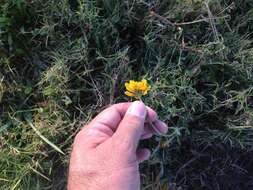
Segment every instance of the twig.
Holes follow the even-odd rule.
[[[234,8],[232,7],[236,5],[234,3],[233,1],[229,6],[225,8],[220,12],[216,15],[220,15],[224,13],[225,11]],[[232,32],[232,30],[229,24],[226,19],[224,20],[226,25],[230,32]],[[221,8],[222,8],[221,4],[219,1],[218,3],[220,7]]]
[[[227,18],[228,16],[219,17],[205,18],[193,21],[188,22],[174,23],[169,20],[166,18],[158,14],[153,11],[152,12],[151,10],[150,15],[155,17],[159,19],[165,23],[175,27],[186,25],[197,24],[195,23],[205,22],[209,22],[209,21],[223,18]]]
[[[202,53],[202,51],[196,48],[191,47],[187,46],[182,47],[184,46],[182,46],[180,47],[184,50],[187,50],[198,53]]]
[[[212,28],[214,35],[214,37],[216,41],[221,41],[219,40],[218,31],[216,27],[214,22],[213,21],[214,17],[209,7],[208,2],[205,2],[206,8],[207,8],[208,16],[210,20],[210,24]]]
[[[184,41],[184,37],[182,40],[182,45],[179,46],[184,50],[188,50],[194,52],[201,53],[203,52],[199,49],[187,46]]]
[[[173,23],[164,17],[163,17],[159,15],[153,11],[151,11],[150,14],[150,16],[154,16],[164,22],[172,26],[176,26],[175,23]]]

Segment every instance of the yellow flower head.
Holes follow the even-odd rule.
[[[150,89],[150,85],[146,82],[148,81],[144,79],[140,81],[129,80],[131,81],[125,83],[126,91],[125,90],[125,95],[129,96],[130,97],[134,97],[138,99],[142,98],[140,97],[147,94]]]

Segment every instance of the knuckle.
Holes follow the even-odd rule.
[[[86,132],[86,125],[84,128],[77,133],[74,139],[74,143],[77,143],[84,139],[84,136]]]
[[[132,141],[130,141],[132,140],[126,137],[122,137],[120,138],[114,138],[114,147],[116,147],[120,152],[125,153],[132,152],[134,149],[134,145]]]
[[[128,126],[132,127],[136,127],[140,125],[141,123],[140,119],[137,117],[134,116],[127,118],[125,124]]]

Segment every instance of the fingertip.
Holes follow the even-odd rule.
[[[162,133],[162,134],[166,134],[168,132],[168,128],[167,124],[159,120],[158,120],[154,122],[154,124],[158,131]]]
[[[146,148],[142,148],[144,149],[138,149],[136,154],[137,156],[138,162],[140,163],[146,160],[148,160],[151,154],[150,150]]]
[[[148,139],[152,137],[154,135],[151,133],[145,133],[147,134],[143,134],[141,137],[141,140]]]
[[[141,101],[134,101],[128,109],[126,113],[128,115],[137,116],[138,118],[145,119],[147,112],[147,110],[145,104]]]

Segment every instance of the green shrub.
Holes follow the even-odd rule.
[[[74,137],[81,127],[108,104],[129,100],[124,94],[124,82],[130,79],[147,79],[153,88],[144,101],[158,111],[160,117],[171,126],[167,135],[143,142],[140,146],[147,146],[153,149],[152,159],[141,165],[143,189],[251,189],[250,183],[253,172],[252,168],[253,82],[252,16],[253,9],[251,0],[242,1],[218,0],[208,2],[199,0],[163,1],[68,0],[51,1],[41,0],[32,1],[18,0],[5,0],[0,3],[0,124],[0,186],[4,189],[65,189],[68,159]]]

